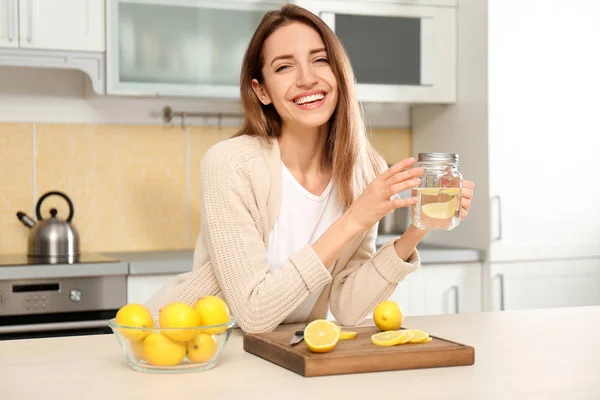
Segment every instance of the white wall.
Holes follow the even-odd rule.
[[[70,70],[12,67],[0,67],[0,122],[90,123],[162,124],[162,108],[168,104],[176,111],[185,111],[237,113],[242,112],[238,102],[177,98],[144,98],[105,96],[99,96],[93,93],[87,75],[79,71]],[[400,104],[363,104],[365,116],[369,125],[373,127],[392,127],[405,128],[410,127],[409,105]],[[185,124],[192,125],[218,124],[218,118],[187,118]],[[222,125],[238,125],[241,119],[231,118],[222,120]],[[171,123],[180,124],[179,118]]]

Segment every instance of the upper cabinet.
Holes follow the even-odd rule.
[[[293,2],[306,8],[321,18],[337,34],[348,54],[357,80],[357,95],[360,101],[372,102],[453,103],[456,99],[456,10],[451,1],[428,1],[422,0],[406,1],[329,1],[297,0]]]
[[[0,47],[11,47],[13,48],[18,47],[19,43],[18,32],[18,0],[0,0]]]
[[[252,35],[267,10],[281,7],[284,2],[242,1],[203,1],[175,0],[168,2],[157,0],[107,0],[107,94],[119,95],[185,96],[239,99],[239,83],[242,60]]]
[[[82,51],[89,51],[100,52],[104,51],[104,0],[0,0],[0,47],[31,49]]]

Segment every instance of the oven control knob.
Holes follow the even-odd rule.
[[[82,292],[81,291],[77,289],[74,289],[70,291],[70,300],[74,302],[78,302],[81,301],[82,296]]]

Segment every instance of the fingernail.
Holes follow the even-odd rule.
[[[419,183],[420,185],[421,180],[419,178],[415,178],[414,180],[413,178],[413,183],[418,185]]]

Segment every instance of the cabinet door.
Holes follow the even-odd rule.
[[[18,35],[18,0],[0,0],[0,47],[18,47],[19,42]]]
[[[425,284],[426,314],[430,315],[469,312],[480,312],[482,309],[482,294],[481,290],[482,276],[482,269],[480,263],[470,263],[468,264],[426,265],[422,267],[425,273]]]
[[[567,259],[561,260],[512,263],[499,263],[491,265],[491,297],[492,310],[512,310],[580,306],[600,305],[600,259]]]
[[[104,51],[104,25],[105,17],[103,0],[19,0],[19,8],[20,46],[24,48],[62,50],[87,51]]]
[[[255,1],[230,1],[226,2],[173,0],[169,2],[150,0],[108,0],[107,57],[107,90],[109,94],[130,95],[163,95],[209,97],[239,99],[239,80],[243,56],[252,35],[267,10],[282,5]]]
[[[596,94],[600,91],[600,58],[594,48],[598,47],[600,2],[587,0],[572,0],[566,8],[562,2],[540,2],[536,0],[491,0],[489,4],[489,135],[492,230],[491,262],[600,256],[600,211],[597,200],[600,195],[600,186],[594,184],[597,167],[597,150],[600,146],[600,136],[591,132],[598,126]]]
[[[168,274],[163,275],[129,275],[127,281],[127,299],[128,303],[134,303],[143,304],[151,297],[160,290],[167,281],[173,278],[176,274]]]
[[[402,281],[398,285],[395,291],[388,299],[397,302],[401,308],[405,316],[410,316],[425,315],[425,299],[424,276],[423,267],[419,270],[409,275]],[[335,320],[333,315],[330,310],[327,318],[331,320]],[[372,317],[372,312],[364,318],[371,319]]]

